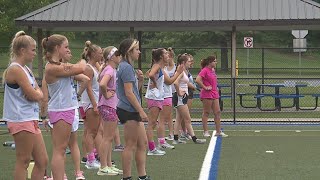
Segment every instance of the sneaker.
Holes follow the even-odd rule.
[[[170,143],[165,142],[164,144],[159,144],[159,147],[162,149],[175,149],[175,147],[174,146],[169,144]]]
[[[68,180],[67,176],[68,175],[64,174],[64,179],[62,180]]]
[[[164,151],[158,150],[160,149],[155,148],[155,149],[151,151],[149,150],[147,154],[149,156],[156,155],[157,156],[161,156],[166,154],[166,152]]]
[[[126,179],[128,180],[132,180],[132,177],[128,178],[130,179]],[[120,179],[123,180],[123,178]]]
[[[123,170],[121,170],[115,167],[116,166],[113,166],[109,167],[109,168],[121,175],[123,174]]]
[[[151,180],[151,177],[149,176],[145,177],[147,178],[142,179],[138,177],[138,179],[136,180]]]
[[[173,140],[172,144],[186,144],[186,141],[184,141],[180,139],[176,140]]]
[[[86,166],[87,169],[99,169],[100,167],[100,163],[97,161],[95,160],[90,163],[89,161],[87,161],[85,166]]]
[[[206,130],[203,134],[204,137],[210,137],[211,136],[209,132],[207,131]]]
[[[71,154],[71,152],[69,148],[66,148],[65,154]]]
[[[174,136],[170,134],[166,137],[165,136],[165,140],[168,140],[173,141],[174,140]]]
[[[110,167],[106,166],[107,167],[101,168],[103,169],[99,168],[99,172],[98,170],[97,175],[104,176],[102,175],[107,175],[112,176],[119,175],[119,173],[112,170]]]
[[[115,152],[122,152],[124,150],[124,146],[121,144],[116,146],[115,146],[113,150]]]
[[[196,144],[202,144],[206,143],[206,139],[196,139],[195,145]]]
[[[228,135],[221,131],[220,134],[215,134],[215,136],[226,137],[228,137]]]
[[[192,140],[192,136],[188,133],[186,134],[187,140]]]
[[[44,176],[44,180],[54,180],[52,173],[51,171],[51,177],[47,176]],[[67,176],[65,173],[64,176],[63,180],[68,180]],[[76,180],[78,180],[77,178]],[[80,180],[80,179],[79,178],[79,180]]]
[[[75,174],[76,180],[85,180],[85,178],[83,174],[83,171],[77,171],[79,172],[75,172]]]
[[[81,164],[86,164],[87,160],[87,158],[86,157],[82,157],[81,162]]]
[[[179,138],[180,139],[181,139],[182,141],[187,140],[189,139],[184,135],[186,134],[182,133],[181,134]]]
[[[188,133],[181,133],[180,138],[182,140],[192,140],[192,138],[190,134]]]

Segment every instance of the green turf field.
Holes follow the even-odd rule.
[[[224,125],[224,131],[230,136],[222,139],[220,159],[214,163],[218,164],[218,173],[215,179],[222,180],[312,180],[320,178],[320,165],[318,161],[320,145],[319,141],[320,137],[320,133],[319,126],[313,125],[306,126],[298,125],[292,126],[276,125],[268,126],[256,125],[236,126]],[[203,145],[196,145],[191,142],[185,145],[178,145],[175,150],[167,150],[167,154],[162,157],[147,156],[147,172],[154,180],[165,179],[197,180],[206,154],[210,139],[207,139],[207,144]],[[11,179],[15,161],[15,152],[8,147],[1,146],[0,149],[1,154],[0,159],[1,168],[0,169],[0,179]],[[98,177],[95,170],[87,170],[81,165],[87,179],[120,179],[120,176],[110,177]],[[70,154],[67,157],[67,175],[71,180],[73,169]],[[10,135],[5,134],[6,128],[2,126],[1,129],[0,142],[13,139]],[[51,158],[51,150],[50,137],[48,133],[43,133],[46,143],[49,156]],[[113,152],[113,158],[121,168],[119,152]],[[194,126],[198,137],[201,137],[201,130],[200,126]],[[133,176],[137,177],[135,168],[133,166]],[[273,153],[266,153],[266,151],[273,151]],[[211,125],[210,130],[214,129]],[[81,136],[82,131],[78,132]]]

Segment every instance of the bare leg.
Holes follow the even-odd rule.
[[[63,179],[64,174],[65,170],[65,165],[64,161],[65,151],[68,145],[71,133],[71,125],[66,122],[62,120],[59,120],[59,121],[53,124],[52,134],[53,146],[53,153],[51,162],[51,166],[53,175],[54,178],[58,180]]]
[[[137,137],[137,135],[139,130],[139,126],[141,126],[139,122],[132,120],[128,120],[124,125],[124,133],[125,147],[123,152],[122,153],[122,161],[123,173],[123,177],[130,177],[131,175],[131,165],[133,152],[135,152],[137,148],[138,135]]]

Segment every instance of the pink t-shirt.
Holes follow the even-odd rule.
[[[206,86],[211,86],[212,88],[211,90],[207,90],[201,89],[200,96],[201,99],[218,99],[219,97],[219,93],[217,87],[217,77],[215,73],[214,69],[208,68],[209,67],[205,67],[200,71],[199,76],[203,77],[202,78],[203,84]]]
[[[109,65],[104,68],[104,69],[101,73],[99,78],[100,80],[106,75],[110,75],[111,77],[107,85],[107,90],[112,90],[116,91],[116,70],[114,69]],[[98,107],[99,106],[105,105],[114,108],[115,110],[118,102],[118,99],[116,93],[114,93],[114,96],[108,99],[107,99],[101,94],[99,95],[100,99],[99,97]]]

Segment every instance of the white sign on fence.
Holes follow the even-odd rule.
[[[301,39],[305,37],[308,33],[308,30],[292,30],[292,35],[296,38]]]
[[[253,37],[244,37],[244,48],[253,48]]]

